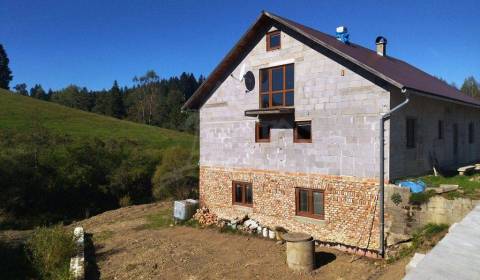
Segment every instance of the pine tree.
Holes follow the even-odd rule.
[[[480,98],[480,87],[478,83],[473,76],[470,76],[465,79],[463,84],[461,88],[461,91],[466,94],[472,97],[476,98]]]
[[[14,86],[14,89],[16,93],[22,95],[26,96],[28,95],[27,86],[25,83],[20,83],[22,84],[18,84]]]
[[[47,95],[46,93],[40,84],[36,84],[35,86],[30,89],[30,97],[31,97],[43,100],[47,100]]]
[[[0,88],[7,89],[9,89],[9,84],[12,79],[13,78],[12,73],[8,65],[9,64],[9,60],[6,53],[5,49],[4,49],[2,44],[0,44]]]
[[[125,109],[123,101],[123,95],[118,85],[117,81],[114,81],[114,83],[110,91],[110,97],[109,112],[111,116],[118,118],[123,118],[125,114]]]

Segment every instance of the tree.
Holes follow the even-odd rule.
[[[13,78],[12,73],[8,65],[9,64],[9,60],[5,50],[2,44],[0,44],[0,88],[7,89],[8,91],[9,87],[9,84],[12,79]]]
[[[110,115],[117,118],[123,118],[125,114],[125,110],[124,106],[122,93],[118,85],[117,81],[114,81],[114,83],[111,89],[109,95],[110,93],[109,115]]]
[[[476,98],[480,98],[480,87],[478,83],[473,76],[470,76],[465,79],[463,84],[461,88],[461,91],[466,94],[472,97]]]
[[[40,84],[36,84],[35,86],[30,89],[30,95],[31,97],[43,100],[47,100],[47,95],[46,93]]]
[[[16,93],[22,95],[26,96],[28,95],[27,86],[25,83],[20,83],[22,84],[18,84],[14,86],[14,89]]]

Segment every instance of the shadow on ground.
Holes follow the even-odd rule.
[[[315,252],[315,265],[314,269],[318,269],[332,262],[336,259],[336,257],[333,253],[323,252]]]
[[[85,233],[85,263],[86,261],[85,268],[85,279],[88,280],[95,280],[100,279],[100,273],[96,260],[95,247],[93,243],[92,236],[92,234]]]
[[[18,242],[7,243],[0,241],[0,279],[34,279],[36,275],[30,262],[28,258],[24,243]]]

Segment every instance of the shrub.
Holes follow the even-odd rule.
[[[419,205],[425,203],[427,203],[431,197],[435,195],[435,191],[431,190],[429,190],[429,191],[417,193],[411,193],[409,201],[410,204]]]
[[[178,147],[174,147],[166,150],[163,155],[161,164],[157,166],[157,167],[152,180],[152,193],[155,199],[159,200],[171,197],[181,199],[196,195],[196,188],[195,188],[198,176],[198,169],[195,162],[195,158],[190,151]]]
[[[120,207],[126,207],[132,205],[130,196],[126,195],[124,196],[119,199],[119,203]]]
[[[75,244],[73,240],[73,235],[68,233],[61,225],[58,225],[50,228],[44,227],[36,228],[27,243],[27,249],[30,255],[31,261],[34,269],[42,279],[70,279],[69,268],[70,258],[75,255]]]
[[[398,206],[402,201],[402,198],[400,194],[398,193],[394,193],[393,195],[392,193],[391,199],[394,204]]]

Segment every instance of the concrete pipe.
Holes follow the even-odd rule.
[[[288,233],[283,235],[283,237],[287,243],[286,246],[287,264],[289,268],[298,271],[309,272],[314,269],[314,244],[312,236],[306,234],[300,233]]]

